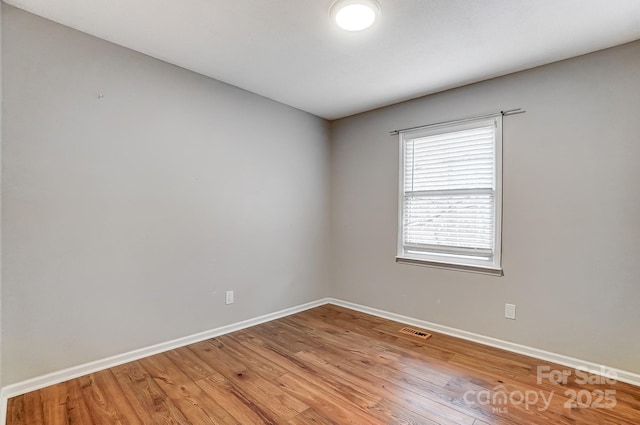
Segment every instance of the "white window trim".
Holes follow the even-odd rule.
[[[399,132],[399,167],[398,190],[398,225],[396,262],[410,264],[472,272],[502,276],[502,170],[503,166],[502,155],[502,116],[498,115],[494,117],[466,121],[457,123],[447,123]],[[405,251],[403,244],[404,194],[404,140],[467,129],[485,125],[489,121],[494,121],[496,126],[495,149],[495,194],[494,254],[491,261],[459,255],[428,253],[413,253]]]

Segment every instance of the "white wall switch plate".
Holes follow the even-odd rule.
[[[505,318],[515,320],[516,318],[516,305],[512,304],[505,304]]]
[[[235,303],[234,302],[234,291],[226,291],[226,296],[225,300],[227,305]]]

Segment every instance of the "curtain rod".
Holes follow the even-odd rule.
[[[397,135],[403,132],[414,130],[423,129],[450,124],[467,122],[485,118],[488,118],[498,116],[505,116],[523,113],[527,112],[519,108],[513,109],[505,110],[489,114],[474,116],[461,119],[440,122],[424,125],[401,129],[394,130],[390,132],[390,135]]]

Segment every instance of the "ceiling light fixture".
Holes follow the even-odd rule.
[[[368,28],[373,24],[380,13],[380,4],[375,0],[337,0],[330,6],[330,16],[340,28],[349,31],[360,31]]]

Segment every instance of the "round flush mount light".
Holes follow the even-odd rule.
[[[360,31],[369,28],[376,20],[380,12],[380,4],[375,0],[337,0],[330,6],[330,13],[331,17],[340,28],[349,31]]]

